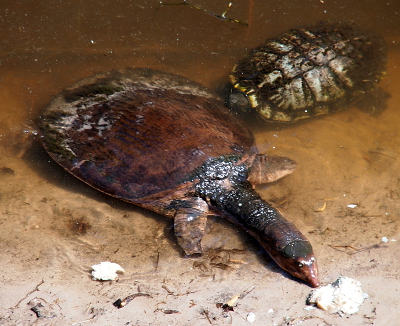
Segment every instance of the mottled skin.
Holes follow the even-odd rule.
[[[181,247],[189,255],[202,252],[201,240],[205,233],[208,214],[218,213],[244,229],[258,240],[279,266],[315,287],[319,285],[316,263],[311,245],[295,226],[264,200],[254,191],[252,184],[272,182],[292,172],[296,164],[288,158],[274,157],[255,153],[252,147],[254,142],[252,133],[224,107],[214,94],[202,86],[181,77],[145,69],[127,69],[98,75],[82,80],[57,96],[42,113],[43,144],[50,156],[72,174],[93,187],[110,195],[151,210],[174,219],[175,232]]]
[[[278,265],[293,275],[309,283],[314,287],[319,286],[317,263],[310,243],[297,229],[294,224],[286,220],[279,211],[263,200],[252,187],[249,181],[249,170],[248,162],[235,161],[235,157],[220,157],[209,161],[196,172],[196,178],[200,179],[196,186],[196,195],[207,200],[211,208],[234,223],[240,226],[257,239]],[[225,164],[221,172],[221,162]]]

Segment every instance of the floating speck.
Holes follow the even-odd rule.
[[[315,203],[314,207],[314,211],[317,212],[321,212],[325,210],[326,208],[326,201],[324,200],[322,200]]]

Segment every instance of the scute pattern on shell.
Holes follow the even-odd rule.
[[[244,100],[237,97],[246,96],[245,105],[257,110],[263,118],[268,120],[287,121],[294,121],[316,115],[325,114],[337,111],[360,98],[364,94],[370,92],[374,89],[384,73],[386,64],[386,49],[383,37],[367,35],[348,24],[323,22],[309,27],[289,31],[276,38],[269,39],[263,44],[253,50],[233,68],[230,79],[234,89],[230,99],[230,106],[243,108]]]

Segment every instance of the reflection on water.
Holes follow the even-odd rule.
[[[333,115],[286,126],[273,124],[254,127],[258,144],[277,155],[288,156],[298,162],[298,171],[269,188],[260,188],[261,194],[272,202],[310,238],[318,254],[323,282],[331,281],[339,274],[364,278],[367,285],[378,283],[383,276],[395,282],[399,268],[393,241],[381,247],[381,237],[396,238],[399,233],[399,126],[400,46],[399,3],[374,1],[234,1],[226,16],[249,23],[249,27],[218,18],[188,6],[160,6],[158,1],[5,1],[1,5],[0,76],[0,136],[1,216],[0,225],[2,276],[8,296],[1,295],[3,308],[14,305],[44,277],[43,291],[52,282],[55,295],[47,300],[65,299],[63,292],[82,295],[81,288],[87,288],[84,306],[74,312],[63,306],[65,316],[74,316],[76,320],[86,320],[93,301],[113,300],[117,288],[97,288],[87,276],[90,266],[102,260],[118,261],[128,272],[121,284],[138,285],[154,294],[159,293],[162,282],[173,282],[176,294],[202,288],[201,297],[188,297],[180,308],[187,320],[197,320],[201,314],[195,308],[186,312],[190,300],[200,302],[212,312],[214,301],[235,294],[249,284],[266,284],[272,293],[254,290],[242,304],[243,314],[252,309],[266,323],[281,322],[287,311],[273,305],[277,300],[270,295],[284,291],[281,298],[288,308],[309,291],[306,287],[291,280],[260,254],[256,254],[258,245],[227,224],[215,220],[205,241],[208,248],[235,249],[214,264],[211,257],[199,262],[182,259],[173,234],[171,221],[107,197],[72,178],[48,158],[37,142],[29,143],[30,134],[22,131],[35,129],[34,123],[46,103],[63,88],[96,72],[127,67],[149,67],[183,75],[214,89],[223,87],[234,64],[250,50],[268,38],[292,28],[322,20],[351,20],[362,28],[376,32],[386,37],[389,53],[387,74],[379,85],[391,95],[387,111],[374,118],[355,108]],[[227,9],[227,1],[190,1],[197,6],[220,15]],[[266,309],[258,302],[265,300],[278,312],[274,315],[260,314]],[[320,201],[326,201],[326,210],[314,212],[314,205]],[[376,316],[381,324],[390,324],[390,314]],[[143,314],[142,319],[157,324],[158,315],[150,316]],[[291,310],[292,317],[303,313],[301,304]],[[357,252],[377,243],[379,247]],[[379,303],[372,302],[367,313]],[[20,319],[29,318],[22,312]],[[384,294],[375,292],[377,299]]]

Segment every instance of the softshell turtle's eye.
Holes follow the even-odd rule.
[[[303,263],[299,262],[297,262],[298,267],[301,268],[304,266]]]

